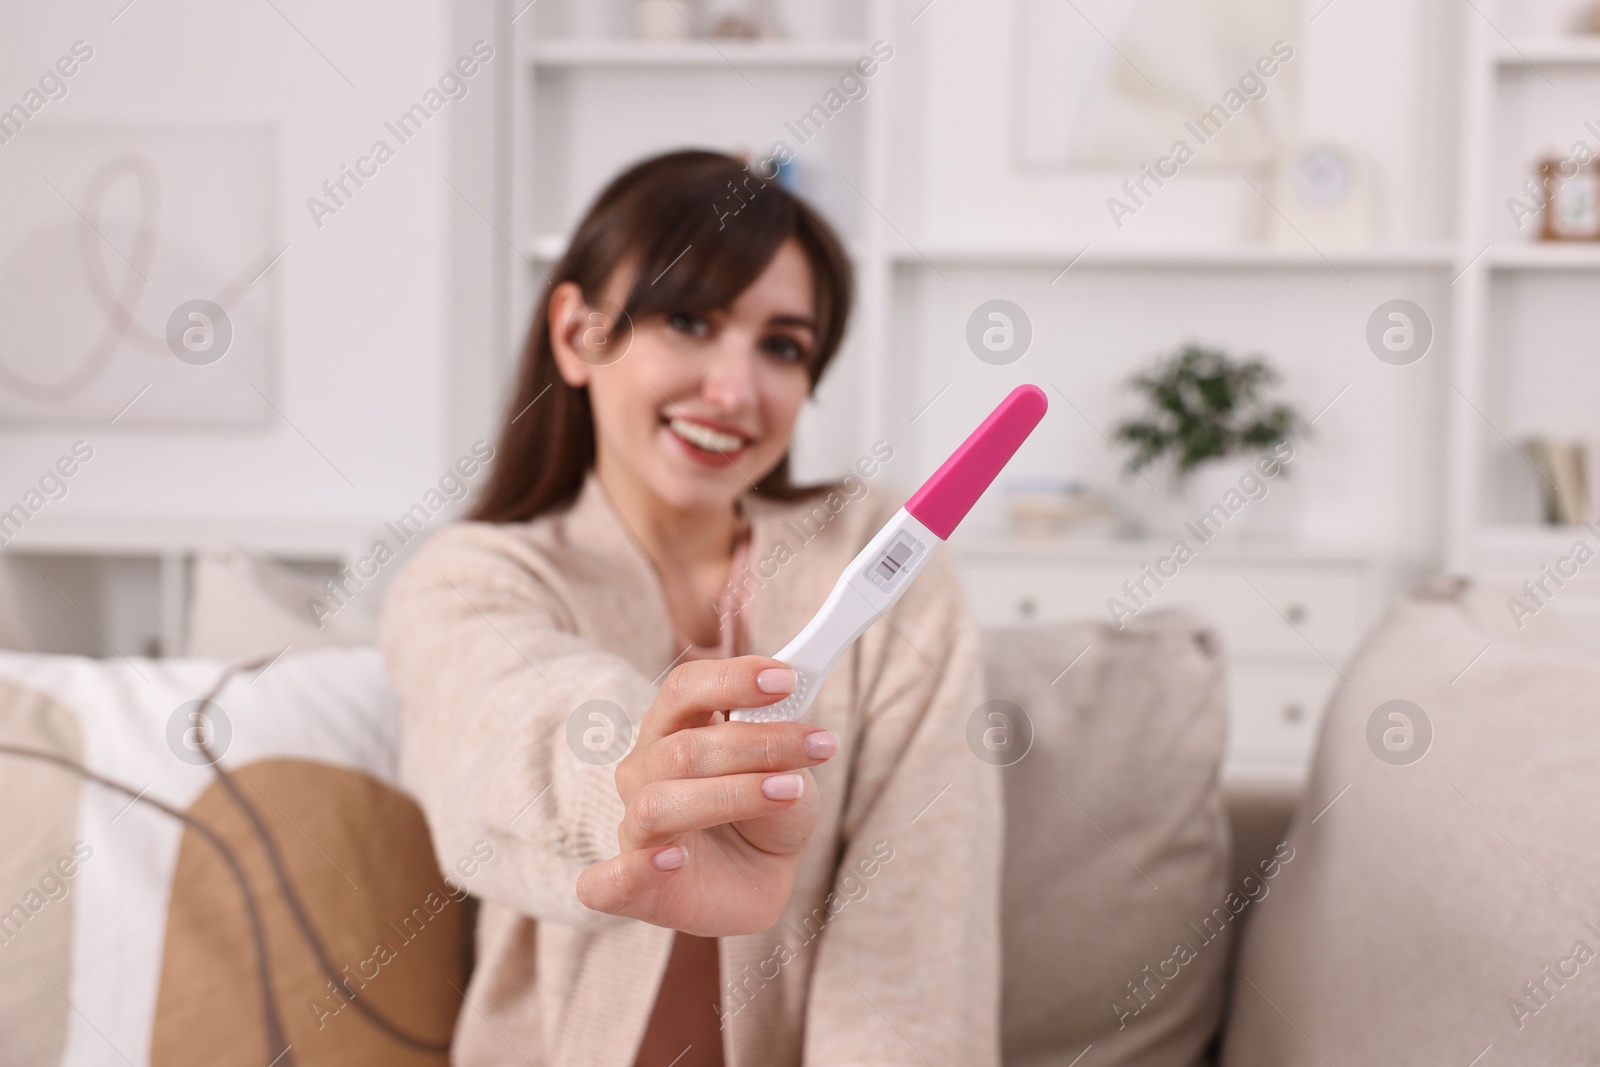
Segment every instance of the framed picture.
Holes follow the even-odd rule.
[[[278,230],[278,138],[273,128],[258,124],[153,126],[105,123],[43,126],[6,146],[7,164],[0,176],[0,350],[0,426],[28,423],[215,428],[267,425],[272,418],[283,254],[287,247]]]
[[[1184,141],[1202,166],[1257,166],[1269,164],[1283,149],[1294,126],[1296,68],[1291,40],[1298,40],[1300,4],[1289,0],[1016,0],[1018,65],[1016,121],[1019,162],[1026,168],[1039,169],[1147,162],[1172,152],[1177,141]]]
[[[1545,201],[1542,217],[1541,239],[1550,241],[1573,240],[1600,240],[1600,159],[1582,163],[1572,158],[1562,159],[1545,159],[1540,166],[1540,179]]]

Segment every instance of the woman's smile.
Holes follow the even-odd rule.
[[[725,424],[711,422],[679,415],[663,415],[661,419],[663,430],[675,449],[696,462],[709,466],[728,466],[745,453],[753,442],[753,437]]]

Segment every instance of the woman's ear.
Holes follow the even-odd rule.
[[[576,282],[567,281],[559,284],[552,290],[548,304],[548,321],[547,326],[558,372],[567,386],[580,388],[588,386],[594,366],[578,354],[577,346],[585,325],[584,318],[586,305],[581,288]]]

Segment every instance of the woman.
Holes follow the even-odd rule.
[[[851,273],[837,236],[804,203],[719,153],[677,152],[643,162],[614,179],[589,210],[538,304],[488,487],[469,521],[443,531],[404,569],[386,603],[382,642],[404,713],[403,775],[425,809],[443,866],[487,842],[496,856],[471,882],[481,901],[477,961],[453,1049],[459,1063],[635,1066],[997,1063],[999,779],[965,748],[965,720],[982,701],[976,634],[948,561],[938,561],[848,653],[821,688],[805,723],[727,722],[726,709],[774,703],[794,687],[794,673],[764,653],[780,648],[820,605],[842,569],[900,503],[858,478],[809,492],[790,486],[787,455],[796,416],[840,344],[850,303]]]

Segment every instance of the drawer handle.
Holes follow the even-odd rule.
[[[1030,619],[1037,613],[1037,602],[1032,598],[1024,598],[1018,602],[1017,609],[1018,614],[1021,618]]]
[[[1297,723],[1303,719],[1304,715],[1304,711],[1303,706],[1299,703],[1290,703],[1283,708],[1283,716],[1288,722]]]
[[[1285,611],[1285,616],[1291,624],[1299,625],[1304,622],[1308,613],[1304,605],[1297,603],[1291,603]]]

